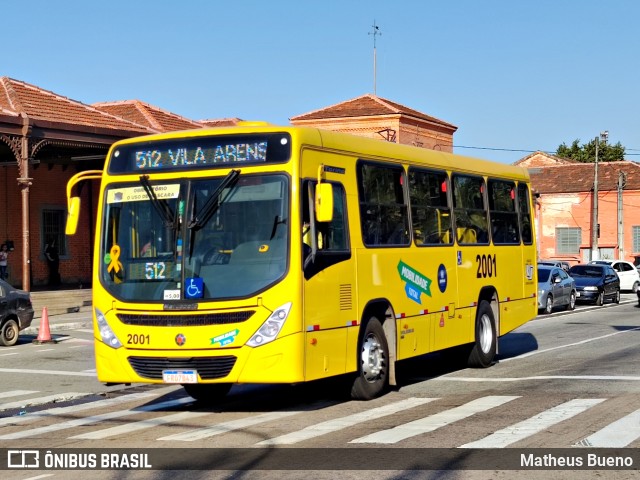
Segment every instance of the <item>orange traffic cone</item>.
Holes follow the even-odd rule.
[[[57,343],[57,341],[52,339],[50,332],[47,307],[43,307],[42,315],[39,329],[37,338],[32,342],[37,344],[50,343]]]

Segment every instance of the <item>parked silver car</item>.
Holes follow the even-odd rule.
[[[575,281],[561,267],[542,265],[538,264],[538,308],[546,314],[550,314],[555,307],[563,307],[569,310],[574,310],[576,301],[576,288]]]

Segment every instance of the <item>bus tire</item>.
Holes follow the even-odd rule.
[[[377,397],[383,393],[388,387],[389,360],[389,351],[387,341],[380,321],[375,317],[371,317],[367,323],[358,345],[358,372],[351,389],[351,398],[357,400],[369,400]]]
[[[495,324],[495,319],[490,304],[486,300],[482,300],[479,305],[475,324],[475,342],[468,359],[468,366],[474,368],[486,368],[490,366],[495,358],[497,341],[497,336]]]
[[[187,394],[196,400],[207,403],[216,403],[223,399],[232,387],[232,383],[221,383],[217,384],[184,384],[182,385]]]
[[[0,345],[5,346],[12,346],[16,344],[18,340],[19,334],[19,327],[17,321],[14,319],[8,319],[0,328]]]

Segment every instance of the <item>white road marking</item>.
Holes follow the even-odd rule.
[[[458,448],[503,448],[546,429],[558,423],[573,417],[604,401],[606,399],[574,399],[540,413],[530,418],[495,432],[482,439],[462,445]]]
[[[627,446],[640,437],[640,409],[630,414],[623,417],[591,435],[574,445],[578,447],[618,448],[622,448]]]
[[[23,430],[3,435],[0,435],[0,440],[12,440],[33,437],[49,433],[112,419],[116,419],[144,412],[154,411],[158,410],[195,402],[195,400],[189,397],[184,397],[176,400],[170,400],[150,405],[146,405],[129,410],[125,410],[115,411],[97,415],[80,418],[36,428]]]
[[[123,403],[155,397],[168,393],[174,388],[164,388],[150,392],[127,394],[114,398],[89,402],[83,404],[64,407],[55,407],[50,409],[34,412],[27,412],[26,415],[0,418],[0,426],[17,424],[52,416],[60,415],[64,415],[90,409],[104,408]]]
[[[13,396],[27,395],[31,394],[38,393],[38,391],[22,390],[12,390],[14,391],[0,392],[0,398],[12,397]]]
[[[494,382],[498,383],[505,382],[511,382],[537,380],[555,380],[559,379],[566,380],[600,380],[623,381],[640,381],[640,376],[615,376],[593,375],[577,375],[573,376],[569,375],[549,375],[547,376],[513,377],[495,378],[461,377],[450,377],[444,376],[432,378],[428,381],[446,381],[477,382]]]
[[[32,406],[39,405],[51,402],[57,402],[71,400],[89,395],[89,393],[67,392],[49,395],[41,397],[24,399],[17,401],[4,403],[0,404],[0,410],[5,410],[15,408],[24,408]]]
[[[500,359],[500,363],[514,360],[521,359],[535,355],[546,353],[560,349],[564,349],[570,347],[581,345],[595,341],[605,339],[613,336],[627,333],[640,330],[640,327],[637,327],[626,330],[623,330],[600,336],[587,339],[581,341],[563,345],[541,350],[537,350],[526,353],[513,357],[502,359]]]
[[[379,443],[388,444],[395,443],[408,438],[433,431],[442,427],[470,416],[496,407],[520,397],[518,396],[487,396],[469,402],[463,405],[423,418],[385,430],[373,433],[369,435],[352,440],[350,443]]]
[[[211,412],[181,412],[156,418],[138,421],[96,431],[69,437],[71,439],[102,439],[116,435],[127,434],[133,432],[174,422],[178,422],[192,419],[207,415],[211,415]]]
[[[93,376],[93,374],[89,373],[73,371],[42,370],[28,369],[18,369],[0,368],[0,372],[5,373],[35,374],[50,375],[76,376]]]
[[[360,423],[386,416],[408,409],[431,402],[438,399],[432,398],[410,398],[390,404],[371,409],[351,415],[331,420],[307,427],[301,430],[277,437],[259,442],[255,445],[262,446],[266,446],[288,444],[292,444],[344,429]]]
[[[158,438],[158,440],[183,441],[194,441],[253,426],[263,423],[288,417],[297,414],[304,413],[304,411],[276,411],[230,421],[212,425],[202,428],[186,432]]]

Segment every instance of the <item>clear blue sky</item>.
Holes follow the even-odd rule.
[[[630,160],[640,160],[639,2],[632,0],[484,0],[419,1],[359,0],[286,1],[270,0],[128,0],[90,1],[32,0],[28,3],[0,0],[2,56],[0,74],[30,83],[85,103],[138,99],[192,119],[236,117],[288,124],[288,118],[373,92],[373,36],[369,34],[375,21],[383,35],[377,37],[377,95],[459,126],[454,138],[455,152],[511,163],[536,150],[555,151],[558,145],[578,139],[584,144],[606,129],[611,143],[621,142]]]

